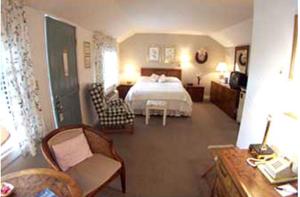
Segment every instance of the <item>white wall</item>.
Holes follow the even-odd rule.
[[[28,7],[25,8],[28,23],[29,37],[32,50],[32,57],[34,69],[34,73],[39,85],[40,93],[40,99],[47,132],[55,128],[53,113],[53,109],[51,103],[51,98],[50,91],[48,70],[46,50],[45,33],[45,29],[44,25],[45,21],[45,13],[41,11]],[[91,124],[95,122],[96,116],[93,110],[86,91],[86,86],[93,81],[93,70],[84,68],[83,59],[83,41],[88,41],[92,43],[92,32],[85,29],[77,25],[63,19],[61,20],[72,25],[76,27],[77,51],[77,62],[79,77],[80,95],[82,119],[82,122],[86,124]]]
[[[125,66],[129,63],[135,66],[136,72],[140,73],[140,68],[143,67],[172,68],[178,68],[181,63],[180,58],[183,53],[187,55],[189,59],[188,63],[184,65],[181,65],[182,73],[182,79],[183,83],[192,83],[196,84],[197,82],[196,73],[202,73],[203,75],[201,85],[205,86],[205,97],[208,98],[209,96],[210,84],[211,80],[217,80],[219,75],[216,71],[216,67],[219,62],[225,61],[225,48],[219,43],[208,36],[189,35],[169,34],[160,34],[150,33],[148,34],[144,33],[142,34],[136,34],[120,43],[119,47],[120,51],[120,71],[121,83],[126,82],[127,77],[125,74]],[[163,62],[157,63],[151,63],[147,61],[148,47],[154,44],[160,46],[162,54],[163,54],[164,47],[171,46],[175,47],[176,49],[177,62],[173,64],[164,64]],[[203,64],[198,64],[195,60],[195,54],[200,48],[205,48],[208,52],[208,60]]]
[[[279,113],[283,106],[287,104],[282,101],[285,88],[283,85],[287,80],[291,57],[293,30],[294,16],[297,11],[297,0],[255,0],[254,3],[253,29],[249,71],[249,75],[247,91],[244,110],[240,129],[237,143],[238,147],[247,148],[250,143],[261,143],[265,131],[266,123],[266,118],[268,114],[274,114]]]
[[[248,19],[231,26],[211,34],[211,37],[226,47],[233,47],[241,45],[248,45],[251,43],[252,29],[253,22],[252,17]]]

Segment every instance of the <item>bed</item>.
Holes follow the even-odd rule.
[[[130,105],[134,111],[135,114],[145,114],[145,108],[147,100],[163,100],[168,102],[168,116],[191,116],[192,110],[192,101],[190,96],[183,86],[181,80],[181,69],[172,69],[142,68],[141,71],[142,78],[129,90],[125,99]],[[155,81],[151,78],[153,74],[160,75],[158,76],[165,75],[164,81],[159,80]]]

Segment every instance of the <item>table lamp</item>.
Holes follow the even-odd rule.
[[[272,118],[270,114],[267,118],[267,122],[266,129],[263,140],[262,144],[251,144],[249,147],[249,151],[252,156],[258,159],[265,159],[267,157],[273,157],[275,153],[274,152],[266,143],[267,141],[269,130],[270,130],[271,120]]]
[[[199,86],[200,85],[200,81],[201,79],[202,73],[198,73],[196,74],[197,80],[197,85]]]
[[[226,72],[228,71],[227,64],[223,62],[219,62],[216,68],[216,71],[221,73],[219,77],[219,80],[222,82],[224,82],[224,76],[225,72]]]
[[[134,83],[137,73],[136,75],[135,67],[131,64],[126,64],[125,67],[125,71],[126,83],[130,85],[130,84]]]

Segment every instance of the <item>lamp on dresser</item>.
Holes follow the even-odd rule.
[[[225,75],[225,74],[228,70],[227,64],[223,62],[219,62],[216,68],[216,71],[220,73],[219,80],[220,82],[225,83],[227,82],[228,84],[228,79],[226,80]]]

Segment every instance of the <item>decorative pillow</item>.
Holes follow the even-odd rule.
[[[160,76],[156,74],[153,73],[150,77],[150,80],[154,82],[157,82]]]
[[[91,151],[87,141],[86,138],[83,133],[77,136],[70,139],[57,144],[54,144],[52,147],[54,153],[58,164],[63,171],[65,171],[79,163],[84,160],[92,156],[93,155]]]
[[[167,82],[167,78],[164,74],[160,76],[158,80],[159,83],[162,83]]]
[[[165,77],[167,78],[166,81],[169,82],[182,82],[176,77]]]

